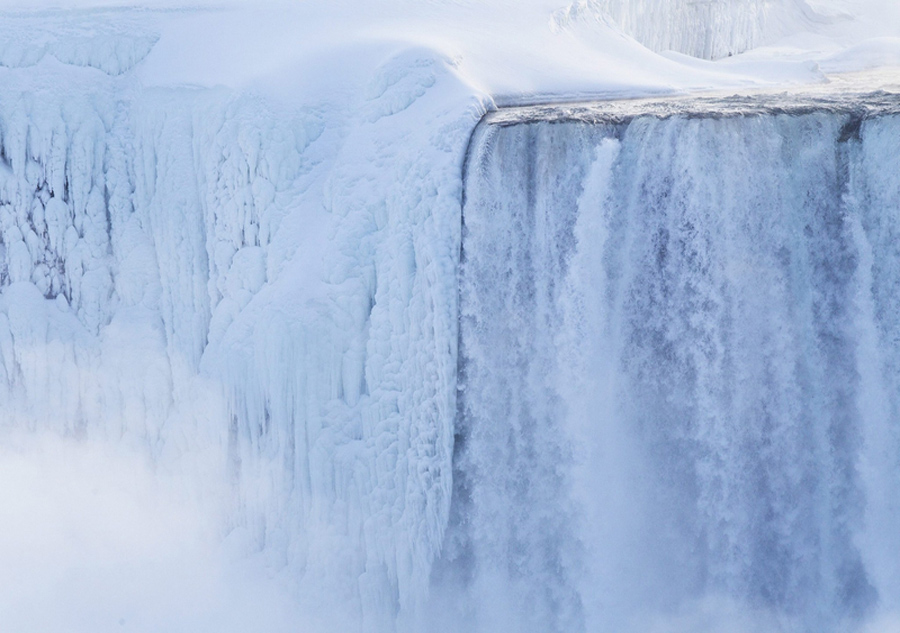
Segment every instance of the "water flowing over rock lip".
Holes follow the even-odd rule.
[[[885,571],[896,545],[883,545],[895,532],[876,530],[897,520],[873,518],[894,511],[881,501],[882,471],[867,470],[884,441],[878,438],[890,415],[870,412],[869,385],[880,385],[878,345],[893,353],[890,345],[856,337],[855,331],[880,332],[876,303],[892,293],[873,290],[872,279],[883,279],[898,268],[886,254],[894,242],[896,136],[900,89],[884,84],[849,85],[848,80],[788,92],[709,94],[627,101],[588,101],[501,108],[485,117],[474,135],[464,170],[464,249],[460,275],[460,412],[456,429],[462,438],[461,458],[453,456],[458,493],[450,517],[463,526],[461,538],[452,533],[448,561],[459,561],[476,596],[484,587],[514,587],[524,577],[522,598],[509,601],[539,605],[531,596],[580,596],[567,611],[581,626],[535,626],[534,630],[694,630],[707,627],[666,621],[666,604],[656,625],[596,624],[622,605],[622,622],[631,618],[631,605],[643,615],[672,582],[692,576],[693,561],[698,560],[697,588],[703,602],[706,592],[736,595],[740,607],[719,609],[709,630],[855,630],[842,620],[873,609],[873,587],[885,606],[894,604],[894,571]],[[766,481],[827,482],[833,475],[791,478],[819,439],[808,441],[805,432],[832,414],[828,404],[815,423],[794,426],[806,413],[795,414],[815,398],[802,396],[803,406],[785,410],[783,428],[799,428],[797,458],[780,453],[776,460],[744,467],[763,453],[734,438],[755,427],[765,444],[777,436],[769,432],[769,403],[777,400],[764,390],[761,416],[749,411],[731,419],[731,405],[741,399],[721,397],[728,404],[708,416],[692,414],[730,391],[713,383],[729,372],[731,358],[704,375],[704,361],[689,357],[704,345],[688,342],[684,361],[668,366],[672,342],[702,332],[695,340],[740,341],[751,358],[766,346],[742,337],[767,329],[775,303],[770,293],[783,279],[786,315],[802,296],[816,304],[827,295],[836,312],[821,320],[819,307],[805,313],[814,316],[795,331],[847,332],[850,344],[840,352],[818,335],[799,335],[798,356],[807,359],[824,352],[836,360],[824,364],[835,369],[851,357],[875,368],[860,371],[860,416],[849,415],[834,428],[858,429],[861,444],[829,444],[821,453],[829,470],[832,456],[841,455],[842,465],[832,471],[847,476],[852,483],[833,490],[856,491],[866,499],[864,514],[832,524],[851,528],[859,537],[805,537],[832,520],[807,519],[820,511],[795,514],[801,494],[792,494],[779,516],[752,508],[757,497],[776,499],[785,486],[762,495],[768,483],[734,493],[749,480],[747,472],[765,472]],[[614,531],[596,527],[629,516],[643,493],[622,493],[623,506],[598,508],[582,533],[555,532],[562,535],[547,546],[520,549],[551,553],[550,563],[516,566],[508,582],[495,581],[493,568],[526,537],[535,543],[552,531],[542,526],[523,537],[521,528],[539,507],[545,516],[564,516],[566,495],[585,482],[582,507],[590,508],[625,468],[640,461],[625,457],[608,472],[564,482],[556,490],[539,489],[553,478],[534,473],[559,473],[565,458],[535,464],[525,461],[539,452],[516,446],[534,428],[562,429],[538,438],[542,451],[567,435],[578,448],[595,432],[611,433],[599,441],[597,456],[580,458],[586,472],[612,464],[635,445],[635,455],[652,445],[646,464],[662,464],[661,485],[647,484],[650,498],[678,477],[672,463],[702,446],[687,472],[683,494],[660,493],[659,499],[679,499],[652,518],[668,502],[647,504],[648,511],[619,533],[625,543],[646,526],[649,533],[673,517],[674,532],[664,531],[658,556],[647,553],[654,536],[634,548],[608,545]],[[859,583],[839,595],[852,597],[845,612],[818,571],[845,556],[861,571]],[[796,562],[819,549],[795,543],[830,543],[805,579],[771,594],[768,589],[803,567]],[[590,578],[612,578],[607,586],[562,576],[555,561],[571,558],[599,571]],[[668,537],[684,528],[684,557],[657,583],[649,570],[679,547]],[[778,623],[735,624],[742,616],[744,601],[755,605],[759,595]],[[803,361],[771,364],[785,369],[785,378],[771,378],[775,390],[791,384],[807,385]],[[549,406],[553,397],[523,407],[523,415],[506,414],[545,385],[564,402],[557,410]],[[540,490],[528,510],[506,501],[508,490]],[[675,431],[682,420],[716,420],[715,431]],[[829,368],[822,381],[828,392],[841,393],[852,380],[832,380]],[[838,501],[825,511],[850,517],[860,505]],[[635,397],[622,396],[621,409],[606,404],[617,400],[631,370]],[[759,330],[736,324],[745,315],[764,314]],[[768,361],[737,370],[738,386]],[[609,361],[596,383],[578,382]],[[508,436],[494,433],[498,420],[510,419]],[[764,577],[762,592],[743,594],[744,588]],[[567,551],[565,543],[590,544],[596,534],[596,546]],[[581,551],[613,553],[595,563]],[[703,507],[694,518],[683,519],[684,508]],[[773,283],[759,283],[760,271],[773,272]],[[661,445],[660,436],[674,438],[669,448],[656,454]],[[781,358],[788,345],[778,344],[769,358]],[[783,537],[785,556],[768,547]],[[730,507],[711,522],[709,508]],[[533,369],[524,370],[509,359],[526,359]],[[492,596],[483,602],[486,614],[498,603]],[[485,377],[521,384],[492,386]],[[620,481],[641,481],[650,468]],[[630,582],[637,561],[650,561]],[[730,352],[712,352],[702,358],[725,358]],[[734,431],[718,425],[727,418],[734,421]],[[750,518],[741,536],[736,529],[745,516]],[[841,331],[845,313],[855,325]],[[521,325],[532,318],[534,336]],[[534,423],[536,410],[550,423]],[[558,382],[543,378],[559,369]],[[544,271],[562,271],[549,282]],[[644,414],[643,402],[659,398]],[[598,340],[598,348],[586,348],[585,341]],[[625,419],[621,437],[613,431]],[[761,540],[744,553],[743,544]],[[762,418],[764,426],[743,423]]]
[[[826,85],[810,89],[775,92],[758,91],[743,93],[718,93],[682,95],[615,100],[593,100],[528,104],[503,106],[485,115],[481,124],[506,126],[539,122],[559,123],[612,124],[626,123],[640,117],[649,116],[664,119],[674,117],[701,118],[719,118],[764,115],[801,115],[816,112],[847,113],[863,118],[891,114],[900,114],[900,86],[896,85],[870,90],[833,91]]]

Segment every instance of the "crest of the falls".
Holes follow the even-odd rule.
[[[434,577],[436,591],[457,591],[468,598],[450,616],[478,631],[735,630],[852,631],[866,616],[898,608],[900,443],[897,289],[900,284],[900,191],[896,183],[898,117],[821,113],[713,117],[641,117],[619,124],[533,121],[480,127],[473,141],[467,169],[461,273],[459,404],[453,509],[445,550]]]

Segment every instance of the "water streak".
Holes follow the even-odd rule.
[[[531,122],[480,128],[473,143],[466,184],[461,288],[460,389],[453,517],[435,583],[463,590],[468,631],[695,630],[765,626],[770,631],[846,631],[874,613],[898,607],[898,485],[900,481],[900,305],[900,179],[896,177],[898,116],[813,112],[712,118],[642,116],[626,122]]]

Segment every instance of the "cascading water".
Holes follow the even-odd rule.
[[[461,274],[460,382],[453,510],[445,548],[434,575],[435,593],[458,591],[466,596],[451,617],[476,631],[696,631],[700,630],[843,631],[898,607],[900,450],[900,293],[900,187],[896,178],[899,117],[883,111],[864,113],[800,107],[794,111],[735,111],[714,117],[683,114],[604,120],[532,120],[534,113],[486,121],[473,138],[467,170]]]

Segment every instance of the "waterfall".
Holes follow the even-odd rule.
[[[761,45],[770,43],[794,31],[817,24],[825,24],[835,19],[805,0],[668,0],[574,0],[553,14],[552,24],[555,29],[575,28],[590,37],[591,28],[610,21],[645,46],[656,51],[674,50],[684,54],[706,59],[718,59],[741,53]]]
[[[899,605],[900,446],[900,212],[897,147],[900,117],[883,111],[864,113],[828,108],[620,118],[498,118],[480,125],[470,148],[465,186],[460,297],[459,400],[451,525],[433,579],[435,590],[464,596],[448,616],[476,631],[690,631],[705,630],[842,631]]]

